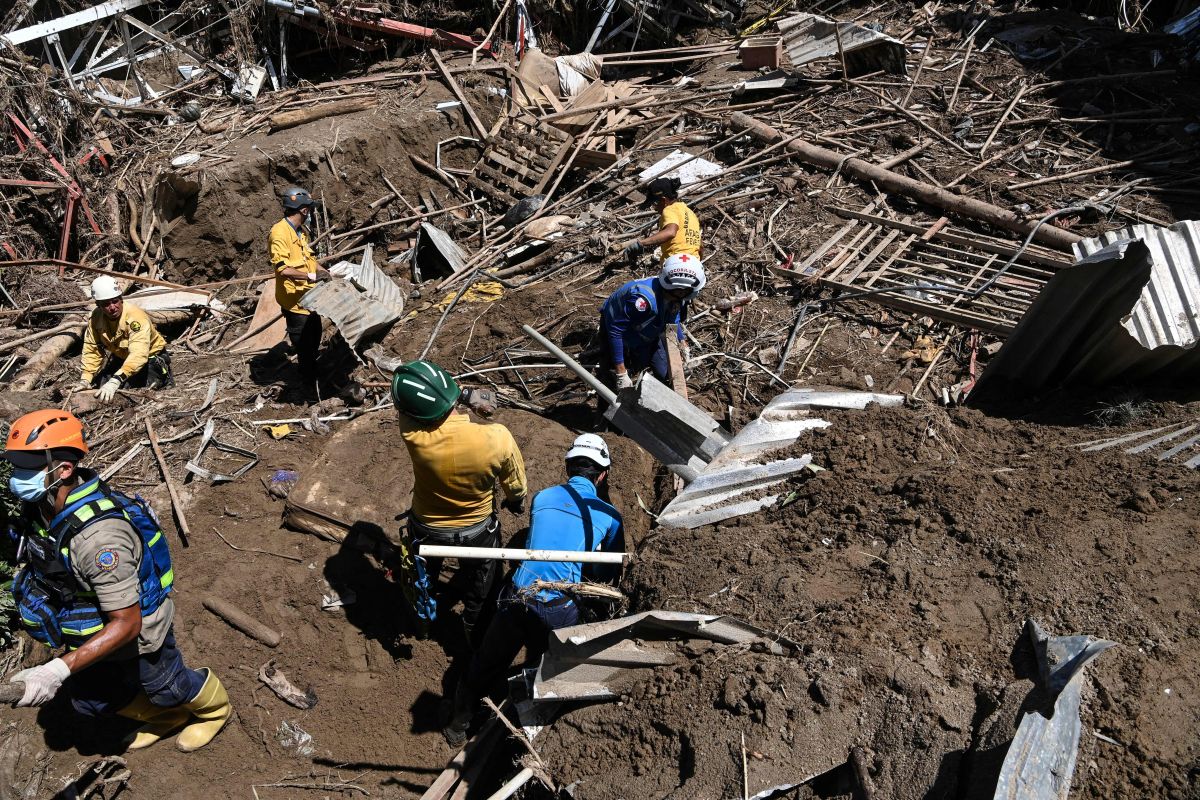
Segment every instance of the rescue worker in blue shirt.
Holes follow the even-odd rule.
[[[678,254],[667,258],[658,276],[628,282],[615,291],[601,307],[600,336],[607,367],[611,367],[617,390],[633,386],[632,375],[650,367],[659,379],[666,381],[670,372],[663,336],[669,325],[674,324],[684,362],[688,361],[689,351],[684,330],[689,302],[697,296],[706,283],[706,277],[700,260],[688,254]]]
[[[39,666],[17,672],[8,680],[25,685],[18,706],[39,706],[53,698],[64,685],[75,711],[86,716],[120,715],[143,724],[123,745],[138,750],[177,732],[176,746],[183,751],[197,750],[213,739],[233,714],[226,692],[216,674],[207,668],[189,669],[184,662],[173,635],[173,570],[165,536],[147,505],[110,489],[93,471],[78,465],[89,450],[79,420],[67,411],[47,409],[28,413],[11,424],[2,458],[13,466],[8,488],[23,502],[17,559],[24,564],[13,580],[12,593],[24,627],[33,638],[53,648],[66,646],[64,653]]]
[[[504,676],[522,647],[526,649],[527,663],[536,663],[547,649],[549,631],[580,624],[580,613],[573,596],[555,588],[540,588],[542,583],[579,584],[585,578],[585,565],[579,562],[525,562],[521,564],[500,594],[496,612],[455,696],[453,717],[442,733],[453,747],[465,741],[467,729],[481,697],[489,693]],[[533,498],[527,549],[579,551],[619,551],[625,546],[621,514],[605,499],[611,460],[607,444],[597,434],[583,434],[576,439],[565,457],[568,482],[541,491]],[[617,578],[594,570],[586,570],[586,577]]]

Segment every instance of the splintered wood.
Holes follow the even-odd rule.
[[[555,172],[569,154],[574,144],[574,137],[524,114],[510,117],[500,130],[488,139],[486,150],[468,180],[469,185],[505,206],[513,204],[526,197],[541,193],[555,176]]]

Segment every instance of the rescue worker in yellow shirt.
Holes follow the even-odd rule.
[[[315,203],[307,190],[293,186],[285,190],[282,199],[285,216],[271,228],[269,239],[270,263],[276,274],[275,296],[285,318],[288,338],[297,357],[299,374],[304,391],[315,391],[317,380],[316,364],[322,336],[322,322],[320,317],[299,305],[304,295],[320,281],[330,280],[331,274],[320,266],[310,246],[305,228],[314,211]]]
[[[101,275],[91,283],[91,294],[96,306],[91,315],[84,336],[81,361],[81,374],[78,389],[86,389],[99,386],[95,396],[103,403],[111,402],[119,389],[127,386],[153,389],[166,388],[174,385],[170,358],[165,341],[142,309],[123,299],[121,291],[114,277]]]
[[[471,391],[463,393],[450,373],[427,361],[414,361],[400,367],[394,374],[391,392],[397,410],[401,434],[413,465],[414,485],[408,528],[414,543],[484,547],[497,547],[500,541],[500,525],[495,506],[497,482],[506,498],[500,505],[515,514],[523,513],[528,489],[522,453],[507,428],[499,424],[477,424],[457,408],[460,402],[477,407]],[[474,630],[495,581],[497,561],[471,558],[460,562],[460,572],[465,579],[463,626],[468,644],[474,646]],[[425,559],[428,587],[435,587],[442,559]]]
[[[702,257],[701,229],[697,216],[678,196],[681,184],[679,178],[655,178],[646,186],[647,204],[653,203],[660,214],[658,231],[650,236],[631,242],[624,247],[623,253],[630,266],[636,266],[638,259],[646,250],[658,246],[660,250],[660,260],[664,265],[671,256],[685,254],[699,261]]]

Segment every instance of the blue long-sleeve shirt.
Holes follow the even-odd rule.
[[[585,505],[591,520],[591,551],[613,550],[623,544],[623,528],[621,515],[612,505],[599,498],[594,485],[586,477],[574,476],[564,485],[558,485],[543,490],[535,495],[531,508],[531,524],[526,547],[533,549],[587,551],[588,543],[579,501]],[[576,583],[581,581],[583,564],[576,562],[539,562],[525,561],[514,573],[512,580],[517,591],[527,587],[537,580]],[[558,591],[542,590],[538,594],[539,599],[549,600],[561,596]],[[568,486],[577,494],[579,503],[568,490]]]
[[[676,304],[662,292],[656,278],[652,277],[628,282],[615,291],[604,303],[601,310],[603,322],[614,364],[624,363],[627,348],[642,350],[653,347],[669,324],[676,324],[678,342],[685,339],[683,324],[687,315],[687,303]]]

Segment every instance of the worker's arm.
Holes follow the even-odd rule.
[[[142,628],[142,618],[139,603],[124,608],[103,613],[106,619],[104,628],[79,648],[62,656],[62,660],[73,674],[99,661],[103,660],[137,638]]]
[[[675,223],[669,223],[663,227],[657,232],[646,238],[639,240],[640,244],[646,248],[652,248],[671,241],[677,234],[679,230],[679,226]]]
[[[519,448],[508,429],[498,424],[497,428],[498,440],[497,444],[500,450],[499,467],[497,471],[497,478],[507,500],[511,503],[520,503],[528,494],[528,486],[523,458]]]
[[[144,367],[148,361],[152,339],[152,325],[148,317],[143,313],[138,313],[130,307],[127,312],[127,324],[129,329],[128,354],[119,371],[129,380]]]
[[[308,280],[310,275],[327,279],[332,276],[320,265],[306,246],[291,241],[273,231],[270,240],[270,260],[273,268],[278,276],[295,280]]]
[[[81,382],[90,383],[96,374],[103,366],[104,358],[98,346],[94,329],[95,321],[95,314],[90,319],[85,329],[81,359]]]

